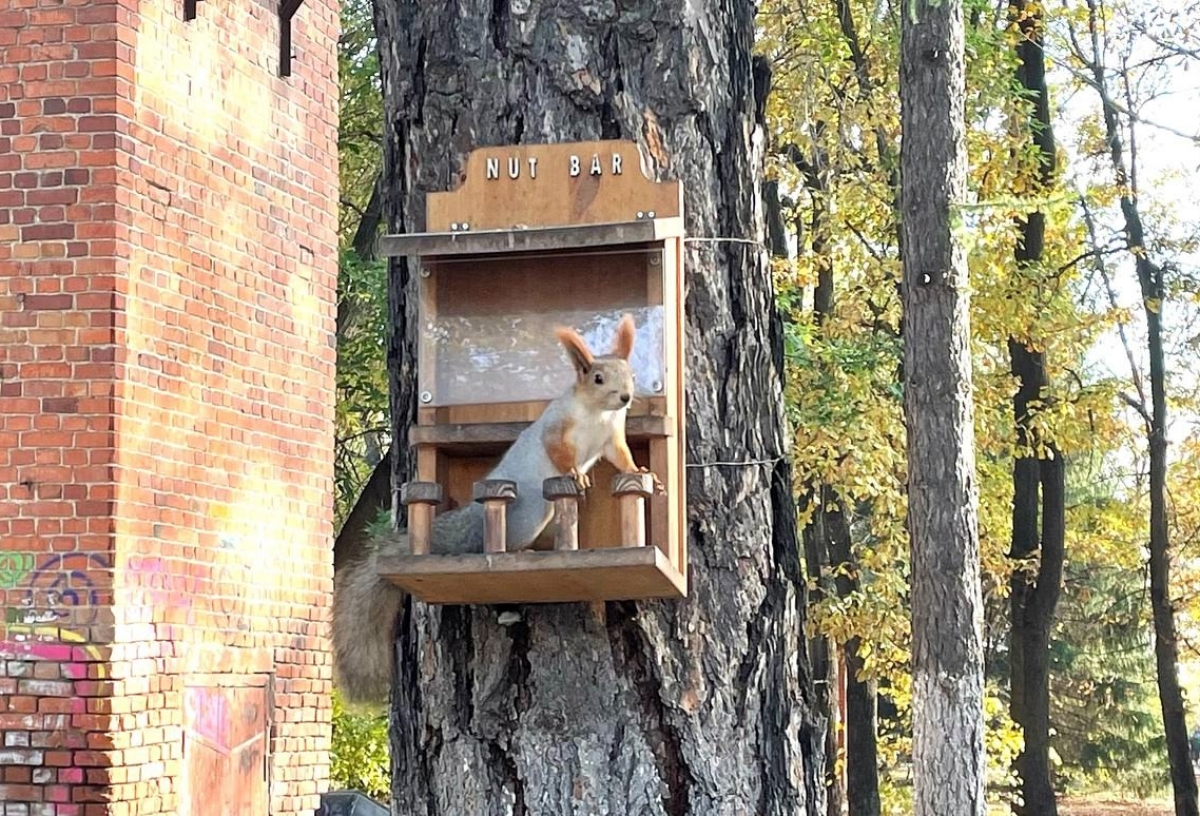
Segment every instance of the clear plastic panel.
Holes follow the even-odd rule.
[[[634,368],[636,393],[642,396],[662,395],[664,386],[663,353],[664,310],[660,304],[604,310],[582,309],[508,314],[436,315],[423,321],[421,342],[423,364],[420,379],[423,406],[516,402],[554,398],[564,392],[575,376],[565,351],[553,333],[557,326],[576,328],[597,356],[610,353],[622,314],[630,313],[634,319],[637,333],[630,365]]]

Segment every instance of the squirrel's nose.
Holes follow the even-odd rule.
[[[620,401],[624,404],[630,403],[631,395],[628,393],[621,393],[619,396]]]

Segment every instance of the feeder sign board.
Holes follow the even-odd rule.
[[[428,194],[426,229],[430,232],[448,232],[539,228],[625,222],[679,217],[682,212],[682,187],[678,182],[660,183],[650,178],[636,143],[628,141],[601,141],[584,143],[508,146],[476,149],[469,155],[460,185],[456,190]]]

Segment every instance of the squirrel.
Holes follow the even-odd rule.
[[[543,480],[557,476],[571,476],[583,491],[592,485],[588,473],[602,456],[621,472],[650,472],[636,465],[625,438],[625,420],[633,397],[634,379],[629,361],[635,338],[634,320],[627,314],[620,320],[611,354],[596,357],[581,336],[573,329],[559,327],[554,332],[566,351],[577,375],[573,386],[550,403],[536,421],[524,429],[486,478],[511,480],[517,484],[517,497],[507,508],[506,539],[509,552],[528,549],[553,519],[553,505],[542,497]],[[403,600],[403,591],[376,575],[376,557],[409,552],[407,532],[392,532],[373,541],[369,555],[344,566],[334,577],[333,612],[334,668],[336,682],[344,697],[350,701],[381,700],[387,697],[393,668],[391,633]],[[482,505],[472,503],[434,517],[431,530],[430,554],[462,554],[483,552],[484,516]],[[656,492],[664,492],[661,483],[653,476]]]

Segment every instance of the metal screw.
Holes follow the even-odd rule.
[[[656,217],[656,215],[655,211],[649,211],[648,216],[648,217],[652,219]]]
[[[425,267],[421,267],[419,274],[421,278],[429,278],[431,274],[431,270]]]
[[[420,399],[422,403],[429,404],[432,400],[432,394],[428,391],[422,391],[420,395]]]
[[[645,217],[645,213],[642,211],[638,211],[637,213],[637,217],[638,219],[642,219]]]
[[[658,267],[661,263],[661,257],[658,253],[650,256],[649,261],[649,265],[652,267]]]
[[[469,223],[465,222],[464,221],[461,225],[461,230],[466,231],[470,229]]]
[[[663,390],[663,383],[659,380],[655,380],[652,384],[653,389],[657,394]]]
[[[459,228],[459,224],[457,222],[453,222],[450,226],[451,231],[458,231]]]

